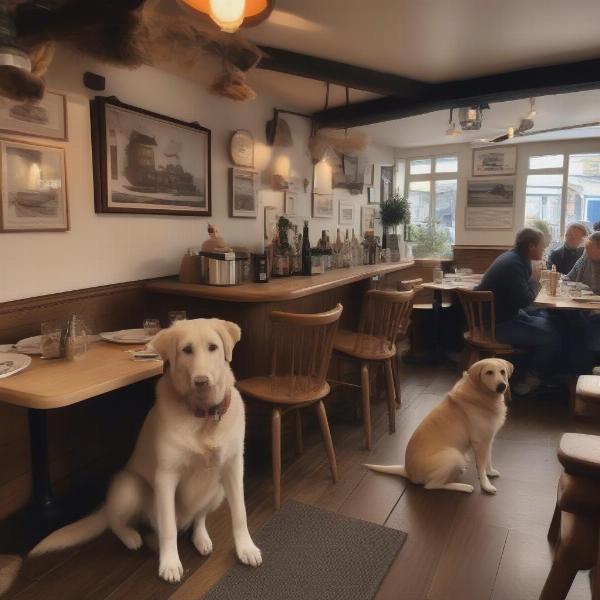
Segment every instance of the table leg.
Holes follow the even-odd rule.
[[[435,363],[439,363],[443,361],[443,357],[441,339],[442,307],[443,299],[441,290],[437,289],[433,290],[432,313],[433,337],[432,361]]]

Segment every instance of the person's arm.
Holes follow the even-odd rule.
[[[547,261],[546,266],[548,270],[551,270],[553,265],[556,265],[558,269],[557,262],[559,249],[556,249],[549,253],[549,255]]]
[[[505,301],[515,308],[525,308],[533,303],[541,288],[540,282],[532,276],[528,278],[528,274],[523,266],[515,263],[506,270],[504,281],[506,288],[506,292],[504,295]]]
[[[578,259],[571,270],[566,276],[572,281],[579,281],[583,267],[584,266],[585,254]]]

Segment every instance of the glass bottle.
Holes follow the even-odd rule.
[[[302,274],[308,276],[312,274],[312,264],[310,242],[309,237],[309,233],[308,220],[305,220],[304,222],[302,238]]]

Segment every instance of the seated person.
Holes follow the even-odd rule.
[[[600,294],[600,231],[595,231],[587,240],[584,246],[585,250],[582,256],[576,262],[568,274],[568,278],[572,281],[580,282],[586,284],[596,294]]]
[[[517,234],[514,248],[500,255],[487,270],[477,290],[493,291],[495,299],[496,337],[499,342],[509,344],[519,348],[532,349],[531,367],[524,381],[512,387],[517,394],[525,395],[541,385],[541,376],[552,373],[560,353],[560,336],[546,317],[527,314],[524,309],[532,304],[540,290],[541,267],[532,268],[531,260],[540,261],[546,247],[543,233],[537,229],[525,228]]]
[[[564,244],[551,252],[547,261],[547,268],[550,269],[555,266],[558,272],[565,275],[569,273],[578,259],[582,256],[583,252],[582,242],[590,234],[585,224],[581,223],[573,223],[568,226],[565,235]]]

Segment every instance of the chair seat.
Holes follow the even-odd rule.
[[[335,335],[333,346],[335,351],[339,352],[358,359],[376,361],[390,359],[396,355],[396,348],[395,344],[390,344],[388,340],[384,338],[345,330],[338,330]]]
[[[262,401],[277,404],[301,404],[315,402],[328,396],[331,388],[326,381],[318,385],[312,378],[304,376],[262,376],[245,379],[237,382],[236,386],[242,395],[246,395]]]
[[[596,400],[600,401],[600,376],[594,375],[583,375],[578,378],[576,389],[576,394],[583,397],[587,400]]]
[[[463,336],[466,343],[477,348],[488,351],[492,351],[498,354],[511,354],[521,352],[509,344],[505,344],[484,339],[473,338],[467,331]]]
[[[559,462],[564,466],[566,472],[572,474],[582,477],[586,477],[600,479],[600,436],[571,433],[567,433],[562,436],[559,444],[558,455]]]
[[[413,304],[413,310],[422,311],[429,311],[433,310],[433,306],[432,303],[417,303]],[[441,307],[443,309],[447,309],[451,307],[451,303],[447,302],[442,302]]]

